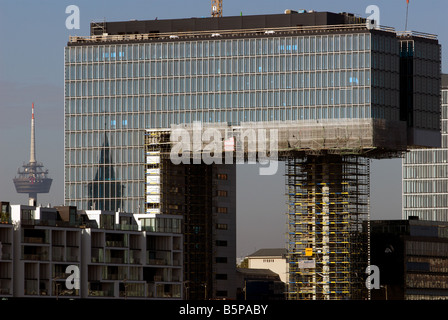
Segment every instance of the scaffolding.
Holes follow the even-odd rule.
[[[162,173],[164,169],[164,165],[167,154],[171,148],[169,139],[170,135],[170,131],[158,130],[156,131],[147,132],[145,136],[145,152],[146,156],[145,175],[145,212],[156,214],[163,213],[162,209],[163,205],[163,194],[162,190],[163,184],[163,177]]]
[[[364,284],[364,272],[368,262],[368,237],[362,226],[369,216],[369,160],[359,156],[328,155],[323,156],[289,157],[286,162],[286,180],[289,205],[288,216],[288,248],[289,278],[288,299],[322,300],[363,299],[367,293]]]
[[[91,21],[91,36],[93,37],[97,35],[107,35],[106,26],[106,22],[104,18],[103,20],[99,21]]]
[[[225,124],[184,125],[171,128],[186,130],[190,137],[212,128],[218,132],[221,141],[233,137],[236,151],[241,150],[248,157],[252,148],[259,152],[269,144],[269,152],[277,152],[278,158],[286,162],[286,181],[288,200],[288,258],[289,268],[288,299],[332,300],[347,299],[364,299],[370,296],[365,284],[365,271],[369,263],[369,233],[370,157],[385,157],[402,152],[405,142],[405,136],[401,126],[393,127],[393,122],[368,119],[357,119],[353,121],[311,121],[256,123],[241,123],[238,127]],[[194,298],[202,298],[201,282],[212,285],[212,267],[200,262],[209,260],[212,255],[207,256],[199,249],[213,251],[213,247],[207,247],[213,237],[210,229],[211,196],[212,170],[205,164],[175,166],[168,161],[162,163],[166,178],[162,178],[160,182],[164,189],[171,183],[181,187],[184,198],[178,203],[183,206],[184,218],[185,248],[189,261],[185,260],[185,279],[189,278],[196,285]],[[163,132],[163,138],[157,138],[152,142],[156,149],[168,159],[172,144],[169,140],[169,130],[163,131],[153,130],[146,134],[156,137]],[[161,192],[160,208],[165,211],[168,205],[173,203],[173,192]],[[266,144],[252,144],[252,140],[266,137]],[[174,167],[180,168],[181,172],[169,172]],[[270,129],[276,130],[277,134],[271,135]],[[169,201],[163,200],[167,196],[171,197]]]
[[[213,177],[213,166],[203,164],[192,164],[174,165],[169,158],[172,145],[170,139],[171,130],[147,130],[145,137],[146,165],[146,213],[183,215],[183,229],[184,251],[183,265],[185,298],[189,300],[201,300],[205,297],[211,297],[214,288],[213,265]]]

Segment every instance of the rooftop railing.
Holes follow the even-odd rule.
[[[429,39],[433,40],[437,40],[438,39],[437,35],[422,32],[412,31],[399,31],[395,33],[397,33],[397,36],[402,37],[417,37]]]
[[[134,41],[165,40],[175,40],[181,38],[209,38],[232,37],[250,35],[265,35],[269,36],[279,34],[302,32],[316,33],[324,31],[326,32],[362,29],[369,30],[366,23],[360,24],[325,25],[313,26],[298,26],[290,27],[268,28],[245,29],[223,30],[212,30],[202,31],[180,32],[158,33],[110,35],[106,33],[102,35],[80,36],[69,36],[69,43],[86,43],[109,42]],[[395,28],[383,26],[379,26],[374,29],[389,32],[395,32]]]

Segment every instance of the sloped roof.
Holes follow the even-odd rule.
[[[249,255],[247,256],[249,257],[284,257],[287,253],[287,249],[285,248],[262,248],[253,253]]]
[[[280,280],[280,278],[278,274],[269,269],[262,269],[242,268],[237,268],[237,273],[239,273],[243,275],[246,279],[250,279],[254,280],[258,279],[259,280],[263,279],[268,280]]]

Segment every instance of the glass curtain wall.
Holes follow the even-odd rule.
[[[342,34],[281,36],[239,39],[213,39],[193,41],[183,41],[86,45],[72,45],[65,48],[65,193],[66,205],[75,205],[82,209],[105,208],[137,213],[144,211],[144,128],[167,128],[172,124],[201,122],[223,122],[236,125],[246,121],[283,121],[292,120],[374,118],[399,119],[398,80],[395,59],[399,59],[397,38],[368,32]],[[388,94],[375,94],[379,89]]]
[[[412,150],[406,154],[403,160],[402,177],[403,175],[402,188],[402,202],[403,212],[402,210],[403,219],[408,219],[409,216],[417,216],[423,220],[448,221],[448,146],[447,142],[448,132],[447,128],[448,118],[448,88],[442,88],[441,121],[442,148],[435,148],[427,150]]]

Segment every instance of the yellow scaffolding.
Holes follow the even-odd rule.
[[[362,223],[368,219],[369,177],[369,161],[363,157],[334,155],[308,156],[302,158],[291,157],[286,160],[286,176],[289,202],[288,221],[288,247],[289,277],[288,298],[292,300],[299,299],[322,300],[361,299],[367,293],[364,289],[364,272],[368,260],[367,239]]]

